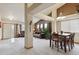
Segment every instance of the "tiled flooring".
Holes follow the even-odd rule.
[[[77,44],[76,43],[74,49],[69,52],[65,53],[63,53],[65,52],[60,50],[59,52],[55,49],[57,48],[53,48],[53,49],[49,47],[49,41],[47,40],[35,38],[33,38],[33,48],[29,49],[25,49],[24,46],[24,38],[15,38],[15,39],[1,40],[0,43],[0,55],[79,55],[79,45]]]

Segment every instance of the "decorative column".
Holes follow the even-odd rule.
[[[32,15],[27,11],[29,11],[27,7],[27,4],[25,2],[25,48],[27,48],[28,49],[33,47],[33,30],[32,25],[33,27],[32,19]]]

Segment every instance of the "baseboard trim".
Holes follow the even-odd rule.
[[[31,47],[26,47],[24,48],[29,49],[33,48],[33,46]]]

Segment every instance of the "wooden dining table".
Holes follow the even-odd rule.
[[[66,43],[67,39],[66,39],[69,35],[70,37],[70,33],[62,33],[64,34],[59,34],[59,35],[64,37],[63,41],[64,45],[64,51],[67,52],[66,44],[67,45]]]
[[[66,37],[70,35],[70,33],[61,33],[63,34],[59,33],[58,34],[59,36],[63,36],[64,37],[63,41],[64,45],[64,51],[67,52],[66,43]],[[50,46],[51,48],[51,43],[52,43],[50,38]]]

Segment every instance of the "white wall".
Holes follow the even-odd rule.
[[[25,25],[22,25],[22,31],[25,31]]]
[[[3,31],[3,39],[12,38],[14,38],[14,25],[10,24],[4,24]]]

